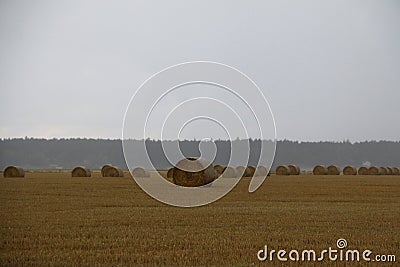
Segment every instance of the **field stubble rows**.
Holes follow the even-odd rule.
[[[24,264],[41,265],[167,265],[171,266],[194,265],[231,265],[238,266],[259,265],[256,253],[266,245],[274,249],[311,249],[320,250],[335,246],[337,238],[345,238],[352,249],[368,249],[381,254],[400,254],[400,178],[392,176],[324,176],[302,175],[294,177],[272,176],[267,178],[261,188],[254,193],[247,193],[249,178],[243,178],[233,191],[217,202],[199,208],[176,208],[158,202],[145,194],[131,178],[99,178],[100,174],[95,172],[93,178],[71,178],[69,173],[28,172],[26,178],[0,178],[0,243],[0,265],[20,265]],[[281,264],[276,261],[271,264],[275,266]]]

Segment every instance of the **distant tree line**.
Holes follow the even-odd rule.
[[[0,168],[4,169],[7,165],[17,165],[29,169],[70,168],[81,165],[91,168],[99,168],[107,162],[126,169],[126,165],[122,150],[122,140],[76,138],[74,139],[49,139],[21,138],[19,139],[0,139]],[[273,167],[282,164],[297,164],[303,169],[310,169],[317,164],[334,164],[342,167],[346,165],[360,166],[369,164],[380,166],[400,166],[400,141],[370,141],[351,143],[347,141],[339,142],[303,142],[283,140],[277,142],[276,152]],[[158,169],[169,168],[170,164],[163,153],[161,141],[148,139],[146,143],[146,147],[153,163]],[[230,153],[230,141],[216,140],[217,154],[214,163],[224,165],[229,161]],[[253,140],[236,140],[231,142],[241,142],[250,144],[250,155],[249,164],[253,165],[258,161],[260,146],[265,142],[271,144],[271,141]],[[198,146],[200,141],[191,141],[186,140],[178,142],[184,156],[199,156]],[[140,146],[143,141],[131,140],[133,147]],[[142,152],[138,149],[137,157],[142,157]]]

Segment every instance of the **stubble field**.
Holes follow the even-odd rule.
[[[208,266],[244,266],[268,264],[272,266],[290,265],[276,261],[259,262],[256,253],[266,245],[271,249],[313,249],[317,251],[336,246],[336,239],[343,238],[347,240],[349,249],[370,250],[375,254],[397,254],[397,265],[400,259],[400,176],[315,176],[311,175],[289,176],[270,176],[255,193],[247,193],[249,178],[242,179],[235,189],[219,201],[206,206],[195,208],[177,208],[162,204],[148,196],[138,187],[132,178],[100,178],[98,172],[91,178],[71,178],[69,172],[28,172],[25,178],[0,178],[0,266],[28,265],[105,266],[127,265]],[[318,266],[344,266],[339,262],[314,263]],[[380,264],[378,266],[390,266],[396,263]],[[304,265],[309,266],[315,264],[305,261]],[[369,265],[376,266],[377,262]]]

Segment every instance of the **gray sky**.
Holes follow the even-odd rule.
[[[120,138],[123,116],[130,98],[140,84],[153,74],[170,65],[195,60],[210,60],[230,65],[244,72],[256,82],[268,99],[276,120],[278,139],[315,140],[339,140],[348,139],[352,141],[376,139],[399,140],[400,88],[400,1],[269,1],[242,1],[238,4],[231,1],[100,1],[2,1],[0,3],[0,137],[91,137]]]

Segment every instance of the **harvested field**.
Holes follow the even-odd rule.
[[[147,196],[125,172],[125,178],[118,179],[103,177],[98,170],[92,172],[92,179],[82,178],[71,178],[71,172],[26,172],[26,179],[10,178],[0,179],[0,223],[1,227],[0,266],[31,265],[100,265],[104,266],[129,265],[162,265],[175,266],[192,265],[239,266],[260,265],[256,253],[266,245],[273,249],[325,249],[329,246],[335,247],[337,238],[345,238],[351,248],[370,249],[375,253],[399,255],[400,235],[400,180],[398,176],[355,176],[351,179],[341,176],[321,176],[317,175],[283,176],[271,175],[255,193],[247,193],[249,178],[242,179],[234,190],[217,202],[199,208],[178,208],[165,205]],[[317,266],[342,266],[337,263],[326,262]],[[281,262],[275,261],[270,266],[281,266]],[[306,262],[302,266],[311,266]]]

